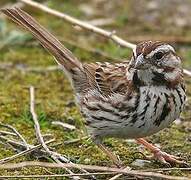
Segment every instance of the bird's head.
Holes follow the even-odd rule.
[[[160,84],[164,83],[168,83],[168,81],[174,81],[174,80],[178,81],[178,77],[182,78],[181,60],[179,56],[176,53],[173,47],[170,45],[166,43],[158,41],[147,41],[141,43],[137,45],[135,50],[134,51],[129,65],[129,69],[135,69],[138,78],[147,84],[157,83]]]

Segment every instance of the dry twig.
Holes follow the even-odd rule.
[[[39,179],[50,178],[69,177],[74,176],[71,174],[52,174],[54,175],[50,174],[52,175],[25,175],[9,176],[0,176],[0,179],[5,178],[9,178],[13,179],[14,178],[18,179],[19,177],[19,179],[24,178],[41,178]],[[88,176],[93,175],[91,176],[100,175],[112,175],[117,173],[114,172],[98,172],[94,173],[84,174],[79,173],[73,175],[77,176]]]
[[[114,23],[114,19],[110,18],[101,18],[99,19],[95,19],[87,21],[86,22],[92,25],[97,26],[103,26],[110,25]]]
[[[191,77],[191,71],[185,70],[187,69],[183,69],[184,74],[190,77]]]
[[[3,142],[5,145],[9,145],[10,147],[18,152],[21,152],[27,150],[26,146],[21,142],[10,139],[3,136],[0,136],[0,140],[2,144]],[[36,157],[46,157],[50,154],[47,154],[47,152],[43,150],[36,148],[38,149],[34,149],[33,152],[33,154],[32,155]],[[30,144],[27,144],[29,148],[29,150],[35,148],[35,146]]]
[[[172,168],[162,168],[154,169],[150,169],[140,170],[145,172],[149,171],[147,172],[153,172],[166,171],[171,171],[175,170],[186,171],[191,171],[191,167],[183,168],[176,167]]]
[[[119,174],[117,174],[108,180],[115,180],[122,176],[124,174],[121,173]],[[124,170],[131,170],[128,165],[125,169],[124,167]]]
[[[35,146],[20,152],[20,153],[14,155],[10,157],[6,157],[6,158],[0,160],[0,164],[6,163],[11,161],[17,158],[25,155],[37,150],[38,149],[42,147],[42,144],[39,144]],[[55,140],[53,138],[52,140],[50,140],[44,143],[47,144],[51,143]]]
[[[42,135],[40,129],[40,124],[39,126],[37,115],[35,111],[35,104],[34,87],[32,86],[30,86],[30,111],[32,115],[34,123],[34,125],[36,136],[39,142],[47,153],[48,154],[49,154],[52,159],[56,162],[60,164],[62,164],[62,163],[55,154],[54,152],[50,151],[48,147],[45,143]],[[71,174],[73,174],[73,172],[67,168],[65,166],[64,169]],[[63,161],[68,163],[70,161],[66,158],[62,157]],[[80,178],[74,177],[72,178],[77,179],[78,179]]]
[[[49,155],[57,162],[58,162],[58,159],[54,156],[45,143],[42,134],[41,136],[40,126],[38,122],[37,113],[36,115],[35,108],[35,102],[34,91],[34,87],[32,86],[30,86],[30,111],[32,115],[34,123],[34,125],[36,136],[38,140],[38,141]],[[66,162],[68,162],[67,158],[65,161]]]
[[[21,139],[23,143],[26,147],[28,149],[29,149],[28,145],[26,141],[22,135],[13,127],[9,125],[7,125],[0,123],[0,127],[1,126],[5,128],[9,129],[14,133],[18,136],[17,137]]]
[[[6,135],[4,136],[8,135],[17,137],[18,136],[14,133],[7,131],[2,131],[1,129],[0,134],[0,135],[4,135],[2,136]]]
[[[5,169],[9,170],[14,169],[18,169],[26,167],[32,167],[39,166],[37,167],[55,168],[66,168],[75,169],[79,169],[79,168],[88,170],[92,171],[107,172],[114,172],[126,175],[133,176],[148,177],[152,178],[156,178],[172,180],[188,180],[190,179],[186,177],[182,177],[166,175],[160,173],[148,172],[143,172],[136,170],[127,170],[116,168],[107,167],[103,166],[85,165],[80,164],[62,163],[63,164],[53,163],[42,162],[30,161],[25,161],[27,162],[15,163],[9,163],[1,165],[0,164],[0,169]]]
[[[71,130],[75,130],[76,128],[76,127],[70,124],[59,121],[54,121],[53,120],[52,125],[62,126],[61,127]]]
[[[117,43],[117,44],[121,46],[126,47],[133,49],[137,46],[124,40],[117,36],[114,32],[110,32],[97,27],[90,24],[86,22],[84,22],[68,15],[52,9],[47,7],[47,6],[41,4],[33,1],[31,0],[20,0],[20,1],[29,5],[35,7],[44,11],[48,13],[56,16],[61,18],[70,23],[76,26],[79,26],[83,28],[96,33],[104,36],[105,37],[110,39]]]

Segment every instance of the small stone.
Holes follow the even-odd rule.
[[[132,166],[143,167],[146,165],[150,164],[151,162],[147,160],[137,159],[131,163]]]

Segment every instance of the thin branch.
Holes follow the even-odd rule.
[[[181,168],[176,167],[172,168],[162,168],[154,169],[140,170],[145,172],[149,171],[150,172],[165,171],[171,171],[175,170],[186,171],[191,171],[191,168],[190,167],[186,168]]]
[[[22,151],[20,155],[20,153],[18,153],[18,156],[22,155],[22,153],[27,154],[26,146],[22,143],[5,137],[4,136],[0,136],[0,139],[1,143],[5,144],[5,145],[7,144],[15,150],[18,151]],[[48,152],[37,148],[36,150],[34,145],[32,145],[28,144],[29,148],[32,149],[33,149],[33,154],[31,154],[35,157],[39,157],[37,156],[43,157],[41,156],[46,157],[51,155],[47,153]],[[63,155],[53,151],[50,151],[51,153],[52,154],[60,161],[64,162],[66,158],[66,157],[63,156]],[[87,173],[90,173],[85,170],[80,168],[77,169],[79,169],[83,172],[89,174]],[[6,161],[7,163],[7,158],[1,160],[2,162],[2,163]],[[17,155],[15,155],[16,157],[13,156],[14,159],[15,158],[17,158]],[[92,177],[92,178],[96,179],[93,177]],[[47,144],[46,141],[45,143]],[[12,157],[9,157],[11,158],[12,158]],[[9,159],[11,160],[13,159],[11,159]]]
[[[25,161],[27,162],[15,163],[9,163],[1,165],[0,164],[0,169],[5,169],[9,170],[14,169],[18,169],[26,167],[34,167],[39,166],[37,167],[55,168],[73,168],[78,169],[80,166],[80,168],[92,171],[107,172],[112,172],[121,173],[125,175],[136,176],[146,177],[157,178],[172,180],[189,180],[189,178],[185,177],[174,176],[166,175],[160,173],[148,172],[143,172],[136,170],[127,170],[116,168],[107,167],[103,166],[87,165],[78,164],[64,163],[60,164],[56,163],[38,162],[34,161]]]
[[[39,144],[29,149],[27,149],[23,151],[22,151],[19,153],[12,156],[8,157],[5,158],[0,160],[0,164],[6,163],[11,161],[17,158],[30,153],[42,147],[42,144]],[[51,143],[55,140],[53,138],[52,140],[50,140],[44,143],[47,144]]]
[[[112,40],[117,44],[123,47],[126,47],[132,49],[132,50],[136,48],[136,45],[132,43],[126,41],[121,38],[114,33],[116,32],[113,32],[107,31],[103,29],[90,24],[68,15],[64,13],[62,13],[56,10],[50,8],[37,2],[35,2],[31,0],[19,0],[22,2],[27,4],[31,6],[39,9],[53,15],[63,19],[69,23],[74,24],[72,25],[78,26],[89,31],[91,31]],[[185,69],[184,68],[184,72],[187,76],[191,77],[191,72]]]
[[[188,76],[191,77],[191,71],[184,69],[183,68],[183,73]]]
[[[105,37],[110,39],[117,43],[117,44],[121,46],[126,47],[133,49],[137,46],[124,40],[119,37],[112,32],[107,31],[92,25],[86,22],[84,22],[68,15],[52,9],[46,6],[39,3],[35,2],[31,0],[20,0],[20,1],[29,5],[35,7],[44,11],[48,13],[56,16],[61,18],[70,23],[74,25],[79,26],[83,28],[96,33],[104,36]]]
[[[76,128],[76,127],[70,124],[59,121],[53,121],[51,124],[53,125],[60,126],[67,129],[71,130],[75,130]]]
[[[9,139],[3,136],[0,136],[0,141],[11,146],[14,150],[20,151],[24,151],[26,150],[26,146],[23,143]],[[42,158],[42,156],[46,157],[51,155],[49,154],[44,150],[42,149],[38,149],[34,151],[33,156],[37,156],[35,157],[41,156]],[[56,154],[54,155],[60,160],[64,162],[65,157],[62,155],[58,153],[51,151],[52,154]],[[34,147],[34,145],[28,144],[28,145],[30,149]]]
[[[120,173],[121,174],[117,174],[108,180],[115,180],[120,178],[118,177],[120,177],[124,174]],[[128,165],[125,169],[124,167],[124,170],[131,170]]]
[[[7,138],[3,136],[0,136],[0,141],[5,144],[9,145],[9,146],[18,152],[23,151],[25,151],[27,149],[25,145],[23,143],[10,139]],[[46,157],[49,156],[46,151],[39,149],[36,150],[32,152],[34,153],[32,155],[36,157],[41,156],[42,158],[42,156]],[[34,145],[28,144],[28,145],[30,149],[34,147]]]
[[[99,19],[95,19],[87,21],[85,21],[89,24],[96,26],[103,26],[110,25],[114,23],[114,19],[110,18],[101,18]]]
[[[5,178],[12,178],[10,179],[15,178],[19,179],[18,178],[20,179],[23,178],[41,178],[39,179],[44,178],[42,179],[46,178],[50,178],[63,177],[69,177],[74,176],[70,174],[52,174],[54,175],[50,174],[52,175],[25,175],[9,176],[0,176],[0,179]],[[112,175],[117,173],[115,172],[98,172],[94,173],[84,174],[79,173],[73,175],[77,176],[88,176],[95,175],[93,176],[98,175]]]
[[[26,147],[28,149],[29,149],[28,145],[26,141],[22,135],[13,127],[11,125],[7,125],[0,123],[0,126],[4,127],[11,130],[13,132],[17,135],[17,137],[21,139],[23,143]]]
[[[30,111],[32,115],[34,123],[35,130],[36,134],[36,136],[40,144],[42,144],[42,146],[45,150],[52,158],[53,159],[58,163],[60,163],[60,159],[59,161],[58,158],[54,155],[56,154],[49,150],[49,149],[45,143],[42,134],[41,136],[40,126],[38,122],[37,113],[36,115],[35,108],[35,102],[34,91],[34,87],[32,86],[30,86]],[[62,159],[63,161],[68,163],[69,161],[68,159],[63,157]]]
[[[8,131],[4,131],[0,130],[0,135],[6,135],[4,136],[8,135],[15,136],[17,137],[18,136],[14,133]]]
[[[42,135],[40,129],[40,124],[39,126],[37,115],[35,111],[35,104],[34,87],[32,86],[30,86],[30,111],[32,115],[34,123],[34,125],[36,136],[39,142],[47,153],[49,154],[52,159],[56,162],[60,164],[63,164],[58,159],[53,152],[49,150],[49,149],[45,143]],[[64,169],[71,174],[73,174],[73,172],[67,168],[65,167]],[[64,162],[69,162],[69,160],[65,158],[64,157]],[[77,177],[73,177],[74,179],[78,179]]]
[[[42,134],[41,136],[40,126],[38,122],[37,113],[36,115],[35,108],[35,104],[34,91],[34,87],[32,86],[30,86],[30,111],[32,115],[34,123],[35,130],[36,136],[38,140],[38,141],[42,146],[48,154],[50,154],[51,157],[52,155],[52,154],[49,149],[45,143]],[[54,160],[54,157],[53,158]]]

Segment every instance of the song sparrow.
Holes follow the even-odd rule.
[[[5,14],[11,18],[16,23],[32,33],[35,38],[39,40],[42,45],[56,58],[56,62],[62,67],[68,76],[74,89],[76,99],[82,114],[85,117],[87,129],[95,143],[105,152],[109,155],[116,164],[119,164],[119,160],[102,144],[102,139],[106,137],[129,138],[135,138],[137,142],[142,144],[148,148],[154,153],[154,157],[166,164],[172,163],[185,163],[177,158],[162,151],[142,138],[151,135],[163,129],[173,122],[180,114],[183,109],[186,99],[182,68],[181,67],[181,60],[177,55],[173,47],[163,42],[155,41],[148,41],[138,44],[134,51],[130,62],[112,63],[107,62],[103,63],[97,63],[83,64],[50,33],[40,25],[29,15],[20,9],[15,8],[13,9],[6,9],[0,10]]]

